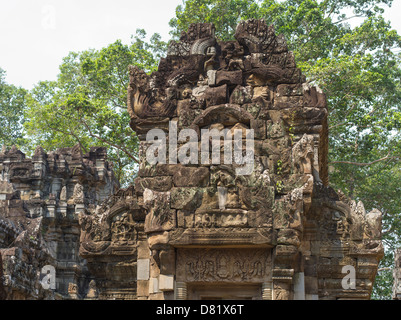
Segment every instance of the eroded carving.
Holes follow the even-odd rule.
[[[213,282],[217,281],[230,282],[239,282],[243,281],[252,282],[260,282],[266,280],[270,277],[271,260],[269,251],[262,249],[178,249],[178,255],[177,276],[180,281],[191,282]]]

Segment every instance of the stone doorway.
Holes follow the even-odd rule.
[[[188,292],[187,290],[189,300],[262,300],[262,284],[226,284],[222,283],[220,284],[188,284]]]

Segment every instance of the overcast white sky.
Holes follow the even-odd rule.
[[[183,0],[53,0],[0,0],[0,67],[7,72],[7,82],[30,90],[39,80],[55,80],[63,57],[67,56],[70,51],[80,51],[92,48],[99,49],[119,39],[128,44],[131,36],[139,28],[144,28],[149,35],[158,32],[165,41],[169,40],[169,20],[175,16],[175,9],[177,5],[181,4]],[[386,10],[385,17],[391,21],[393,26],[401,35],[401,0],[394,0],[392,8]]]

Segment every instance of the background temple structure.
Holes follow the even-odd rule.
[[[27,159],[23,153],[14,147],[9,150],[3,149],[0,153],[0,274],[0,299],[52,299],[67,296],[70,283],[75,285],[76,292],[86,292],[90,276],[87,270],[86,263],[79,255],[80,238],[79,213],[94,207],[119,188],[111,168],[107,162],[105,148],[92,148],[88,154],[82,155],[78,145],[73,148],[64,148],[47,154],[38,146],[32,159]],[[56,291],[44,290],[41,283],[45,274],[40,273],[45,266],[54,266],[56,278]]]
[[[57,298],[82,299],[262,299],[270,300],[369,299],[383,249],[381,238],[381,213],[376,209],[367,214],[362,203],[352,201],[328,185],[328,134],[326,97],[320,89],[310,85],[297,67],[292,52],[288,51],[285,39],[263,20],[247,20],[238,25],[234,41],[219,41],[215,37],[213,24],[193,24],[178,42],[170,42],[167,57],[161,59],[158,70],[149,75],[135,67],[131,67],[127,106],[131,117],[130,125],[140,139],[140,167],[134,186],[119,190],[105,156],[105,150],[93,148],[88,155],[81,155],[76,148],[45,154],[39,148],[31,161],[16,150],[0,153],[0,252],[0,276],[11,280],[0,285],[0,298],[45,298],[49,293],[38,287],[38,270],[45,264],[56,265]],[[171,122],[180,130],[191,129],[199,134],[204,130],[216,129],[225,134],[241,130],[244,144],[249,137],[246,130],[254,130],[253,171],[248,175],[238,173],[243,164],[211,161],[207,163],[150,163],[147,158],[153,144],[146,138],[150,129],[161,129],[172,141]],[[200,159],[205,156],[197,142],[179,139],[176,146],[167,144],[166,155],[195,150]],[[29,274],[15,273],[18,264],[33,265]],[[217,148],[223,154],[227,145],[220,139]],[[211,142],[210,155],[217,146]]]

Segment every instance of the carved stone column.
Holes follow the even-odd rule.
[[[293,245],[277,245],[274,251],[275,252],[274,263],[272,278],[273,282],[273,300],[293,300],[293,290],[291,290],[292,285],[295,272],[296,262],[298,254],[298,248]]]
[[[293,295],[291,288],[294,273],[294,269],[273,269],[273,278],[272,276],[273,284],[273,289],[272,296],[273,300],[291,300]]]
[[[176,285],[175,295],[175,299],[178,300],[187,300],[187,283],[183,282],[176,282],[175,287]]]
[[[273,298],[273,283],[269,281],[270,282],[264,282],[262,285],[262,300],[272,300]]]

